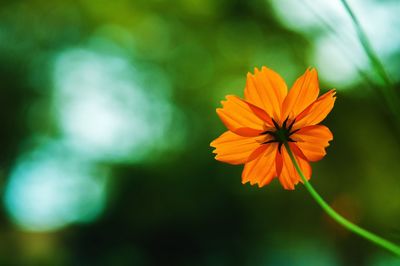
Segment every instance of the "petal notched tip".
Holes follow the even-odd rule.
[[[211,146],[209,147],[216,148],[216,140],[218,139],[213,140],[209,145]],[[214,149],[213,152],[215,151]]]
[[[240,98],[234,95],[227,95],[226,94],[225,99],[221,100],[220,102],[223,107],[224,107],[227,102],[228,101],[234,98],[236,99],[240,99]]]
[[[308,68],[307,66],[306,73],[313,74],[314,76],[314,74],[318,75],[318,73],[315,67],[311,66],[309,66]]]
[[[337,90],[335,88],[329,91],[333,92],[332,93],[332,97],[335,98],[337,97]]]
[[[248,183],[252,186],[258,186],[256,187],[261,188],[268,185],[272,182],[272,180],[276,178],[276,176],[264,178],[265,179],[260,181],[258,180],[245,178],[244,174],[243,176],[242,174],[242,179],[241,183],[244,185]]]
[[[271,182],[275,177],[270,177],[272,178],[265,178],[265,180],[262,180],[264,181],[258,183],[258,186],[259,188],[269,185]]]
[[[294,190],[295,188],[294,184],[290,181],[284,179],[286,178],[283,177],[279,177],[279,181],[284,189],[287,190]]]

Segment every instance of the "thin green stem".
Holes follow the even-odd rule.
[[[377,54],[374,50],[368,39],[366,34],[363,29],[358,19],[347,2],[346,0],[340,0],[346,11],[349,15],[354,25],[357,35],[364,50],[373,68],[378,75],[384,82],[387,88],[387,89],[382,88],[382,93],[391,110],[400,121],[400,101],[394,86]]]
[[[339,214],[331,207],[326,202],[316,191],[309,182],[308,182],[298,164],[290,148],[289,144],[286,141],[284,144],[287,151],[291,159],[305,186],[311,195],[327,214],[333,219],[347,229],[376,244],[379,246],[392,252],[398,256],[400,256],[400,247],[393,243],[366,230],[354,224]]]

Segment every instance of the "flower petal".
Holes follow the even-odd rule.
[[[302,128],[292,135],[291,138],[295,141],[297,146],[302,152],[308,161],[313,161],[311,162],[317,161],[322,159],[326,154],[325,148],[329,145],[329,141],[333,140],[333,136],[330,130],[326,126],[320,125],[312,125],[314,126],[309,126]]]
[[[317,71],[313,68],[314,69],[307,69],[305,73],[299,78],[296,81],[289,92],[283,103],[283,113],[281,119],[281,121],[285,120],[287,117],[291,118],[295,118],[299,114],[312,103],[317,99],[319,92],[319,88]]]
[[[223,108],[218,108],[216,111],[222,121],[229,130],[243,136],[256,136],[263,132],[265,122],[261,119],[254,113],[246,102],[235,96],[230,95],[226,97],[227,101],[221,101]]]
[[[281,165],[281,170],[278,174],[278,178],[280,182],[284,189],[289,190],[294,190],[295,186],[298,182],[299,180],[296,179],[296,173],[294,167],[289,158],[285,148],[283,148],[283,153],[282,151],[279,155],[279,161],[281,161],[282,167]]]
[[[267,145],[261,145],[259,146],[251,153],[246,162],[247,163],[253,160],[258,158],[260,155],[264,153],[267,148]]]
[[[280,160],[282,160],[282,169],[279,174],[279,180],[283,187],[288,190],[294,190],[296,183],[303,182],[294,165],[286,149],[287,148],[282,148],[281,156]],[[312,173],[311,167],[307,161],[302,158],[302,156],[293,152],[295,158],[299,166],[307,180],[309,180],[311,176],[311,171]],[[292,151],[296,150],[295,144],[289,143]]]
[[[250,185],[258,184],[259,188],[266,185],[276,176],[275,160],[277,151],[277,144],[273,143],[264,145],[265,149],[258,157],[251,161],[246,163],[242,173],[242,184],[246,183],[250,181]]]
[[[335,89],[329,91],[321,96],[301,113],[297,116],[296,121],[293,128],[294,129],[300,128],[309,125],[315,125],[321,122],[329,114],[333,107],[336,99],[336,90]]]
[[[272,119],[265,110],[258,107],[246,101],[245,101],[253,113],[256,115],[265,122],[265,126],[264,128],[270,127],[274,127],[274,124]]]
[[[243,137],[229,131],[227,131],[213,141],[211,142],[210,146],[216,149],[212,152],[216,154],[215,159],[224,162],[232,164],[242,164],[246,163],[248,159],[252,152],[260,146],[259,139],[262,137]]]
[[[307,181],[310,180],[312,173],[312,169],[309,162],[308,161],[301,158],[301,156],[299,156],[295,155],[297,163],[298,163],[300,168],[302,171],[302,172],[306,178]],[[298,180],[302,183],[304,183],[302,179],[296,170],[296,175]]]
[[[246,86],[244,94],[245,94],[245,100],[255,105],[260,108],[264,109],[268,114],[268,115],[276,120],[279,120],[281,113],[281,107],[284,100],[287,94],[287,88],[286,84],[279,74],[278,74],[272,70],[262,66],[262,70],[260,72],[256,67],[254,75],[248,72]]]
[[[249,137],[259,136],[262,132],[262,130],[255,129],[249,128],[236,128],[238,129],[233,129],[235,134],[240,135],[238,136]]]

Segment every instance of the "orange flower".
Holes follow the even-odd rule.
[[[311,177],[311,168],[309,163],[322,159],[326,154],[325,149],[333,138],[332,134],[328,128],[318,124],[326,117],[333,107],[335,100],[335,90],[331,90],[318,98],[319,88],[317,73],[315,69],[307,69],[302,76],[298,78],[289,92],[284,81],[277,73],[263,66],[260,72],[256,67],[254,75],[248,72],[247,81],[244,93],[244,99],[231,95],[226,96],[226,101],[221,102],[223,107],[216,110],[220,118],[228,130],[211,143],[217,160],[232,164],[245,164],[242,174],[242,183],[258,184],[259,188],[268,184],[276,176],[284,188],[292,191],[295,185],[302,181],[293,164],[283,143],[288,143],[300,167],[307,179]]]

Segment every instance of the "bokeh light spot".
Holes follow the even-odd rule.
[[[94,159],[113,161],[138,161],[144,159],[148,154],[154,143],[161,139],[164,135],[172,118],[173,108],[169,101],[153,91],[145,88],[140,85],[141,76],[124,55],[100,53],[86,49],[73,49],[63,53],[55,60],[55,107],[58,114],[60,127],[66,139],[73,147]]]
[[[313,55],[309,59],[310,65],[317,61],[322,78],[335,84],[338,89],[346,89],[361,82],[360,72],[371,73],[370,64],[360,42],[353,22],[340,1],[291,1],[287,0],[279,1],[275,0],[271,3],[281,23],[287,27],[303,34],[313,42],[315,49],[309,54]],[[400,28],[396,26],[400,24],[400,18],[398,14],[400,10],[400,4],[390,1],[358,1],[350,2],[351,7],[359,20],[373,48],[382,59],[389,59],[397,54],[398,48],[397,44],[400,37]],[[393,66],[397,63],[388,60],[385,65],[386,69],[392,70],[394,79],[398,80],[397,69]],[[386,36],[390,36],[392,41],[388,42]]]
[[[41,148],[21,156],[12,170],[9,181],[6,187],[4,199],[6,209],[16,224],[26,230],[33,231],[49,231],[58,229],[72,223],[83,222],[89,222],[95,219],[103,210],[106,197],[105,187],[107,179],[107,173],[87,163],[78,156],[70,154],[65,148],[56,143],[49,143]]]

